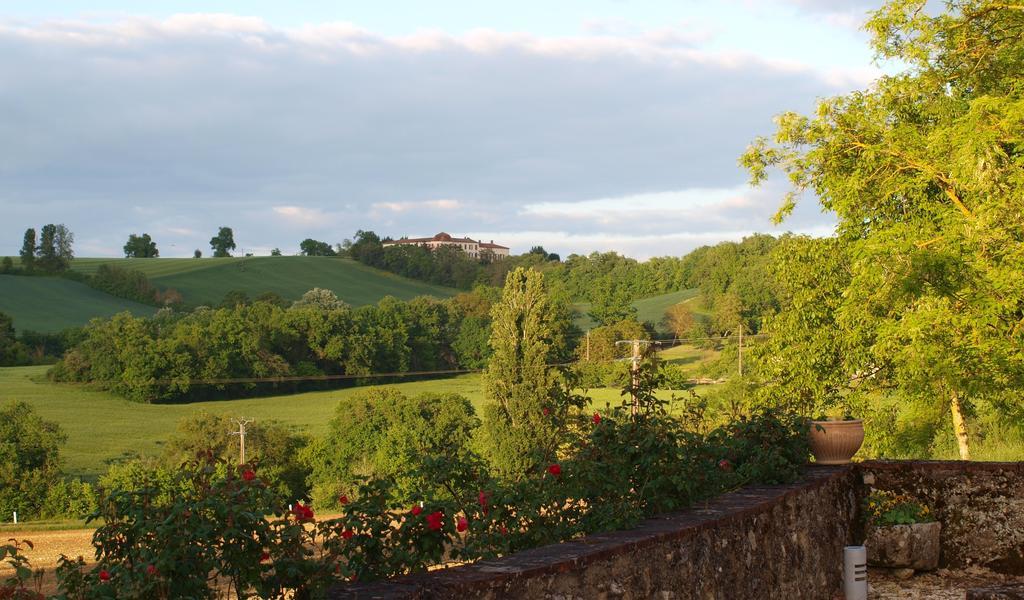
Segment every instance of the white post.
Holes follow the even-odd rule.
[[[14,511],[13,514],[13,521],[15,525],[19,523],[18,522],[17,511]]]
[[[844,563],[844,592],[846,600],[867,600],[868,594],[866,555],[866,546],[845,546],[843,555]]]

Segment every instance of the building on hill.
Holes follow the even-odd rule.
[[[495,243],[491,240],[490,242],[484,242],[467,238],[456,238],[445,232],[441,232],[429,238],[404,238],[396,240],[386,241],[382,244],[385,247],[409,244],[424,246],[432,250],[442,246],[455,246],[473,258],[490,258],[494,260],[500,260],[509,256],[509,248]]]

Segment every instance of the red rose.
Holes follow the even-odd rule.
[[[426,519],[429,529],[436,531],[441,530],[443,522],[443,514],[440,510],[427,515]]]
[[[601,417],[599,413],[595,412],[592,418],[594,424],[599,424],[601,421]]]
[[[260,562],[264,562],[270,559],[270,554],[265,551],[261,554],[260,558]]]
[[[718,468],[723,471],[728,472],[732,472],[733,466],[731,462],[727,459],[721,459],[718,463]]]
[[[418,516],[422,513],[423,509],[419,505],[415,505],[410,511],[413,516]]]
[[[347,495],[343,494],[339,497],[339,503],[343,505],[348,504],[349,502]]]
[[[542,412],[544,416],[546,416],[550,415],[551,410],[547,407],[543,407]]]
[[[298,521],[309,521],[314,519],[314,512],[312,508],[306,505],[304,505],[300,502],[295,505],[292,511]]]
[[[487,494],[483,491],[481,489],[478,493],[478,502],[482,507],[486,509],[488,502]]]
[[[343,530],[341,534],[343,538],[347,540],[352,538],[354,534],[353,530],[346,529],[344,530]]]
[[[148,565],[146,569],[146,573],[151,576],[155,576],[158,572],[157,568],[153,565]]]
[[[561,472],[561,468],[559,464],[551,464],[547,469],[548,473],[554,476],[560,476]]]
[[[456,528],[458,532],[465,532],[468,528],[468,520],[464,517],[460,517],[457,521]]]
[[[255,477],[255,472],[250,469],[248,469],[243,472],[242,477],[245,481],[252,481]]]
[[[508,534],[508,530],[506,526],[505,525],[501,525],[500,527],[500,531],[503,535],[507,535]]]
[[[99,579],[104,582],[108,581],[112,578],[111,577],[110,573],[106,570],[104,569],[99,572]]]

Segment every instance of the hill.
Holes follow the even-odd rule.
[[[0,311],[12,317],[17,331],[30,330],[47,333],[56,332],[69,327],[80,326],[97,317],[107,317],[126,310],[140,316],[154,314],[154,307],[115,297],[91,288],[81,283],[61,278],[0,275]]]
[[[429,295],[441,298],[454,296],[457,290],[428,284],[392,274],[363,265],[353,260],[328,257],[279,257],[114,259],[83,258],[74,260],[72,269],[89,274],[104,263],[143,272],[157,286],[174,288],[182,293],[188,305],[217,305],[229,291],[240,290],[253,297],[265,292],[274,292],[289,300],[296,300],[305,292],[315,287],[330,289],[344,301],[354,306],[371,304],[388,295],[404,300],[423,295]]]
[[[632,306],[637,309],[636,317],[639,322],[649,321],[654,323],[659,332],[668,333],[667,329],[661,324],[665,312],[669,307],[682,302],[689,302],[698,296],[699,292],[698,288],[691,288],[643,299],[632,302]],[[581,313],[575,323],[583,330],[591,329],[597,326],[596,322],[586,314],[590,309],[590,303],[578,303],[573,306]],[[702,312],[695,306],[691,306],[698,315]]]

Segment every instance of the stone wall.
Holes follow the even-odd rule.
[[[831,599],[841,588],[843,547],[855,539],[857,473],[852,466],[836,467],[810,467],[804,481],[794,485],[749,487],[723,496],[702,507],[649,519],[633,529],[594,535],[576,541],[533,549],[499,559],[375,583],[339,586],[331,591],[330,598],[359,599],[549,598],[553,599],[660,598],[667,600],[736,598]]]
[[[1024,463],[1000,463],[921,461],[871,461],[859,464],[862,485],[858,492],[861,497],[872,488],[909,494],[919,499],[932,508],[942,525],[940,565],[955,568],[978,564],[1003,573],[1024,574]]]

